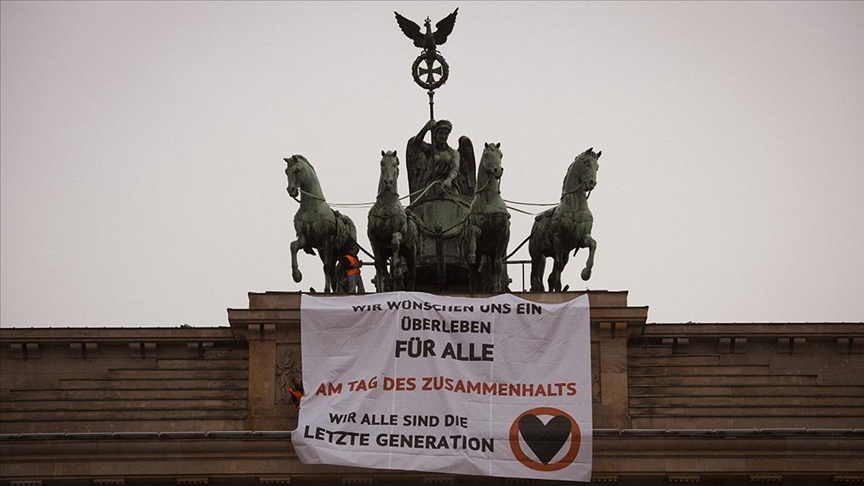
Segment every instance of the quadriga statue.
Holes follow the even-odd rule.
[[[285,172],[288,180],[287,190],[290,196],[299,202],[299,207],[293,218],[297,239],[290,244],[291,253],[292,275],[295,282],[299,283],[302,279],[302,274],[298,268],[297,251],[302,248],[306,253],[314,255],[317,248],[323,267],[325,280],[324,293],[347,291],[347,278],[343,271],[337,271],[337,262],[347,253],[350,246],[356,242],[356,231],[353,221],[348,217],[332,209],[326,201],[314,168],[303,155],[296,155],[284,159],[287,164]]]
[[[591,235],[593,216],[588,206],[588,198],[597,183],[596,174],[599,167],[598,160],[603,151],[594,153],[593,146],[576,157],[567,170],[559,204],[555,207],[542,213],[535,218],[529,243],[529,252],[531,259],[531,292],[544,292],[542,280],[547,257],[552,257],[554,264],[548,278],[549,292],[561,292],[561,274],[568,261],[570,250],[582,248],[589,248],[589,253],[585,267],[581,273],[581,278],[586,281],[590,278],[594,261],[596,242]]]

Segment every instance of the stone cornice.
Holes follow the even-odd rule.
[[[116,342],[138,341],[159,342],[208,341],[222,341],[234,339],[234,334],[229,326],[210,328],[191,327],[171,328],[156,327],[146,328],[101,328],[97,327],[79,328],[6,328],[0,329],[0,343],[5,342]]]
[[[675,324],[646,324],[641,337],[658,337],[662,338],[683,336],[690,337],[726,337],[730,336],[753,337],[772,337],[785,336],[830,338],[835,337],[864,337],[864,323],[802,323],[697,323]]]
[[[737,475],[772,474],[780,476],[847,474],[843,471],[860,471],[864,464],[864,429],[684,429],[672,430],[594,429],[594,476],[615,475],[620,481],[632,477],[662,477],[676,473],[730,478]],[[164,469],[198,474],[199,464],[207,465],[227,456],[231,456],[233,467],[229,475],[234,478],[259,477],[262,463],[269,463],[268,473],[304,478],[334,480],[342,475],[361,474],[382,479],[405,476],[406,480],[430,474],[425,473],[299,464],[291,444],[289,431],[228,431],[218,432],[46,434],[5,434],[0,437],[0,472],[7,461],[30,465],[11,474],[9,469],[0,477],[11,478],[17,475],[38,476],[39,464],[45,461],[88,464],[111,476],[138,479],[159,476]],[[63,479],[64,474],[55,472],[44,477],[56,480]],[[126,464],[132,460],[139,466],[131,470]],[[209,476],[215,479],[223,475],[211,472]],[[753,461],[754,453],[758,454],[758,461]],[[147,468],[150,463],[160,467]]]
[[[591,291],[583,292],[540,293],[523,292],[514,294],[523,299],[539,303],[559,303],[568,301],[587,293],[591,308],[591,316],[592,334],[620,337],[631,336],[640,332],[647,319],[648,307],[631,307],[627,305],[628,291]],[[301,292],[270,292],[256,293],[249,293],[249,309],[228,309],[229,323],[240,340],[269,338],[275,334],[267,331],[263,326],[274,326],[282,329],[287,328],[299,329]],[[484,298],[495,294],[450,294],[455,297]],[[314,294],[318,297],[330,296],[338,298],[339,294]]]

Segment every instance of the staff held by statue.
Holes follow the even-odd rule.
[[[416,47],[423,49],[422,53],[416,58],[412,66],[412,75],[415,82],[422,88],[426,89],[429,99],[430,120],[434,120],[434,91],[445,83],[449,75],[449,67],[442,55],[437,50],[437,46],[445,43],[453,29],[458,11],[458,8],[452,13],[435,24],[436,30],[432,31],[430,17],[424,20],[425,32],[421,31],[421,27],[416,23],[402,16],[398,12],[394,12],[399,26],[405,35],[412,40]]]

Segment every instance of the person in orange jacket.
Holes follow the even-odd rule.
[[[359,249],[359,245],[355,244],[349,249],[349,253],[344,256],[347,261],[347,265],[346,265],[348,280],[348,293],[365,293],[364,285],[362,280],[360,267],[362,266],[362,261],[357,257]]]

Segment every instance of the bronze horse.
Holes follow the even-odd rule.
[[[581,279],[588,280],[591,275],[596,247],[596,242],[591,236],[593,217],[587,201],[591,191],[596,185],[596,174],[599,167],[598,160],[603,151],[594,153],[592,147],[576,157],[569,167],[565,177],[559,205],[538,215],[532,228],[529,245],[529,251],[531,258],[531,292],[544,292],[542,281],[546,257],[552,257],[554,262],[553,267],[548,278],[549,292],[561,292],[561,274],[568,261],[570,250],[575,248],[574,255],[579,248],[589,248],[589,254],[585,267],[581,273]]]
[[[346,277],[337,271],[337,262],[347,253],[350,246],[356,242],[356,231],[353,221],[348,217],[333,210],[326,201],[315,171],[306,158],[301,155],[295,155],[284,159],[287,164],[285,172],[288,180],[287,190],[290,196],[299,202],[300,206],[294,217],[294,223],[297,239],[290,244],[291,253],[292,275],[294,281],[298,283],[303,279],[298,267],[297,258],[297,251],[302,248],[306,253],[314,255],[317,248],[324,268],[324,293],[345,291],[347,287]]]
[[[381,151],[379,186],[376,201],[368,213],[367,233],[375,260],[376,274],[376,287],[379,292],[398,290],[414,290],[416,277],[417,229],[415,223],[408,215],[400,202],[397,185],[399,173],[399,160],[395,151]]]
[[[501,164],[502,154],[500,150],[500,143],[494,144],[486,143],[479,164],[477,178],[477,185],[463,232],[463,241],[465,257],[470,270],[469,287],[471,291],[502,292],[507,290],[508,283],[505,260],[510,234],[510,215],[500,194],[500,181],[503,171]]]

